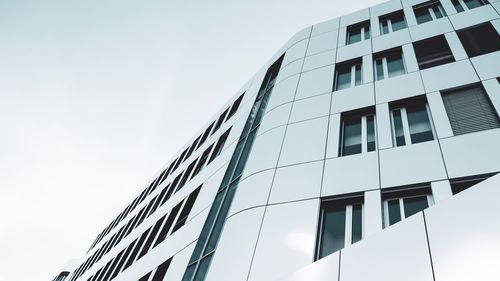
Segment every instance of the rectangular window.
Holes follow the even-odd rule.
[[[357,58],[357,59],[337,64],[335,74],[335,90],[340,90],[356,86],[361,85],[362,81],[362,58]]]
[[[444,35],[441,35],[415,42],[413,43],[413,47],[415,52],[420,70],[421,70],[452,62],[456,61],[455,60],[450,48]]]
[[[406,73],[405,67],[403,59],[403,55],[401,47],[381,52],[373,55],[374,61],[374,76],[376,80],[380,80],[397,76],[401,75]]]
[[[351,197],[353,198],[327,200],[322,202],[322,207],[318,234],[319,234],[316,257],[316,259],[320,259],[337,251],[362,239],[363,235],[363,197]]]
[[[430,1],[417,5],[413,6],[414,13],[418,24],[420,24],[441,18],[445,16],[446,16],[446,14],[443,8],[438,0],[432,0],[434,1]]]
[[[407,25],[405,19],[403,10],[401,10],[387,15],[381,16],[379,18],[380,28],[381,35],[407,28]]]
[[[136,257],[139,253],[139,251],[142,247],[151,229],[151,226],[150,228],[143,232],[138,241],[135,247],[127,261],[125,265],[123,270],[127,269],[134,261]]]
[[[485,0],[452,0],[452,2],[455,8],[458,13],[463,12],[463,11],[473,9],[487,4],[489,3]]]
[[[179,190],[185,185],[188,180],[189,176],[194,168],[196,164],[196,160],[198,159],[195,159],[187,168],[183,175],[182,179],[181,179],[177,188],[177,190]]]
[[[393,140],[394,146],[402,146],[408,144],[412,144],[434,140],[434,131],[431,123],[431,119],[427,104],[424,99],[418,98],[400,102],[398,102],[391,104],[391,109]]]
[[[209,160],[208,161],[207,165],[211,163],[222,151],[225,143],[229,135],[231,128],[230,128],[220,136],[211,155]]]
[[[430,186],[426,186],[422,187],[413,187],[410,189],[401,190],[401,189],[387,191],[382,194],[383,204],[384,227],[387,227],[423,210],[434,204],[434,203]]]
[[[370,38],[370,22],[369,20],[353,25],[347,27],[347,40],[346,45],[347,45],[362,41]]]
[[[160,233],[154,243],[153,248],[165,240],[176,217],[180,209],[183,202],[181,201],[171,210],[164,224]]]
[[[238,97],[233,103],[229,112],[226,118],[226,121],[230,119],[237,111],[240,105],[245,93],[244,93]]]
[[[157,221],[153,227],[151,232],[138,255],[137,260],[138,260],[143,256],[148,253],[154,240],[155,239],[157,234],[166,218],[167,215],[165,215]]]
[[[469,57],[473,57],[494,52],[500,50],[500,36],[497,31],[490,22],[487,22],[474,27],[461,30],[457,31],[458,36],[466,52]]]
[[[454,135],[458,135],[498,128],[500,127],[500,120],[487,95],[483,87],[479,83],[474,85],[456,90],[442,92],[443,101]]]
[[[373,109],[364,109],[360,111],[351,112],[342,114],[342,121],[340,145],[340,155],[343,156],[373,151],[375,150],[375,121],[373,112]]]

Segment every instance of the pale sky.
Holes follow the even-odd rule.
[[[341,1],[273,0],[234,1],[106,0],[0,0],[0,281],[18,281],[51,280],[71,258],[81,258],[97,235],[147,182],[221,107],[293,34],[307,26],[382,2],[378,0]]]

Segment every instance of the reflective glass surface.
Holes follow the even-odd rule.
[[[401,146],[405,145],[405,140],[404,133],[401,116],[401,112],[400,109],[399,109],[392,111],[393,115],[393,127],[395,138],[396,146]]]
[[[401,220],[401,216],[400,209],[399,199],[395,199],[393,200],[389,200],[388,203],[388,209],[389,221],[389,225],[391,225],[400,221]]]
[[[410,216],[423,210],[428,207],[427,196],[419,196],[417,197],[405,198],[403,199],[405,216],[406,218]]]
[[[334,207],[326,208],[324,212],[323,219],[321,242],[320,254],[319,258],[326,256],[343,248],[345,243],[345,214],[346,216],[345,206],[338,206]]]
[[[415,106],[407,107],[406,111],[407,113],[408,122],[410,133],[411,140],[413,144],[433,140],[434,140],[431,126],[425,105],[417,105]]]
[[[344,121],[343,142],[342,152],[342,156],[350,155],[358,153],[361,153],[362,149],[361,136],[361,118],[351,118]]]

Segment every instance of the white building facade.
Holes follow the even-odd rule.
[[[123,209],[97,237],[77,268],[70,274],[67,280],[213,281],[330,280],[344,281],[351,280],[500,280],[500,223],[497,217],[500,213],[500,158],[500,1],[470,0],[400,0],[388,2],[306,28],[299,32],[267,62],[189,143],[179,151]]]

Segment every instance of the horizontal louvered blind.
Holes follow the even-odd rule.
[[[464,89],[446,93],[442,95],[445,108],[449,118],[453,132],[457,135],[469,133],[496,128],[500,127],[500,122],[498,116],[482,86],[476,86],[476,87]]]

